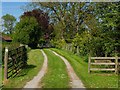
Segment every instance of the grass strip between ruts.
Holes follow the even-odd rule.
[[[45,52],[48,58],[48,69],[46,74],[43,78],[41,83],[43,88],[69,88],[69,79],[67,71],[66,66],[62,60],[57,56],[47,49],[44,49]]]

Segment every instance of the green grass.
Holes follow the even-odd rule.
[[[0,65],[0,88],[2,85],[2,69]]]
[[[55,51],[66,58],[70,63],[73,67],[76,73],[82,81],[85,86],[85,87],[90,88],[118,88],[118,76],[113,73],[112,74],[104,73],[94,73],[88,74],[88,65],[85,61],[84,63],[84,58],[73,54],[71,52],[63,51],[65,50],[55,49],[51,49]]]
[[[36,76],[42,66],[44,59],[44,58],[40,50],[41,49],[35,49],[30,51],[29,50],[28,57],[28,64],[26,68],[22,69],[20,73],[14,78],[10,78],[8,83],[3,87],[7,88],[21,88],[29,81],[35,76]]]
[[[68,88],[69,86],[69,80],[66,68],[66,66],[62,60],[57,56],[55,55],[50,51],[46,49],[44,50],[46,54],[48,57],[48,69],[46,74],[43,78],[41,83],[43,88]]]

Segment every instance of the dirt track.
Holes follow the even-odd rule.
[[[53,51],[52,51],[54,54],[58,56],[63,60],[66,65],[68,73],[69,76],[71,81],[70,84],[72,88],[85,88],[83,84],[74,71],[72,67],[68,61],[66,60],[68,59],[66,59],[62,56]]]
[[[46,54],[45,54],[43,50],[41,50],[42,53],[44,57],[44,62],[42,67],[37,76],[36,76],[30,81],[26,83],[28,84],[25,85],[23,89],[24,90],[24,88],[33,88],[33,90],[37,88],[41,88],[39,84],[40,84],[42,78],[45,74],[47,72],[47,68],[48,64],[46,63],[48,63],[48,59]],[[85,88],[83,84],[79,78],[74,71],[72,67],[68,61],[66,60],[68,59],[66,59],[62,56],[53,51],[52,52],[63,60],[66,65],[66,66],[68,73],[69,76],[71,81],[70,80],[70,84],[71,88]]]
[[[39,87],[40,88],[39,82],[40,82],[42,78],[45,74],[47,70],[47,64],[48,60],[46,55],[42,49],[41,51],[44,57],[44,62],[42,67],[37,76],[34,77],[31,81],[27,82],[27,84],[23,87],[26,88],[38,88]],[[31,71],[31,73],[32,73],[32,72]]]

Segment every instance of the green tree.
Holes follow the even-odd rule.
[[[36,7],[34,7],[36,3],[37,8],[38,7],[41,8],[45,11],[49,13],[48,14],[50,18],[50,23],[54,23],[54,29],[56,29],[59,35],[56,36],[58,36],[62,39],[66,39],[64,40],[71,38],[75,38],[73,37],[77,34],[76,33],[80,32],[80,26],[82,25],[83,21],[83,17],[85,12],[81,9],[84,7],[85,3],[75,3],[63,2],[65,3],[61,2],[49,2],[45,3],[41,2],[38,2],[34,3],[33,4],[34,9]],[[31,4],[30,5],[32,8]]]
[[[90,51],[93,56],[102,56],[107,55],[105,56],[110,56],[114,53],[115,55],[115,52],[120,52],[120,31],[119,33],[120,27],[120,2],[99,3],[94,2],[90,3],[85,3],[65,2],[67,3],[59,2],[51,2],[45,3],[37,2],[32,5],[40,8],[46,12],[48,12],[48,14],[50,18],[50,23],[54,23],[53,27],[54,29],[54,36],[56,37],[52,37],[52,43],[60,46],[59,43],[62,41],[69,43],[73,43],[73,45],[74,47],[79,46],[80,48],[80,53],[84,55],[89,53]]]
[[[37,21],[34,17],[25,17],[21,19],[20,22],[17,23],[15,27],[14,40],[23,44],[27,44],[28,45],[32,48],[36,48],[38,43],[39,43],[39,41],[42,31],[41,33],[41,29]]]
[[[9,14],[5,14],[7,15],[2,16],[4,29],[4,32],[8,32],[6,33],[11,34],[14,28],[15,22],[16,22],[16,18],[13,16]]]
[[[105,52],[106,56],[109,55],[113,54],[118,53],[120,52],[120,38],[119,40],[120,36],[120,31],[119,33],[120,27],[120,2],[112,2],[108,3],[97,3],[96,5],[95,12],[98,18],[99,22],[99,28],[101,28],[101,32],[100,37],[104,39],[103,40],[102,42],[104,43],[103,49]]]

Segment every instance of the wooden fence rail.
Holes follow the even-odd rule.
[[[120,62],[119,64],[120,57],[116,57],[118,56],[114,57],[89,57],[88,64],[88,73],[90,73],[92,71],[113,71],[117,74],[119,70],[119,68]],[[104,65],[104,67],[100,68],[100,67],[95,68],[97,67],[93,68],[92,66],[102,66],[100,65]],[[110,67],[105,67],[108,66]],[[113,68],[110,68],[111,67]]]
[[[19,72],[27,63],[27,51],[25,47],[26,46],[21,46],[17,48],[12,50],[8,50],[7,46],[5,49],[4,62],[4,82],[6,82],[8,78],[13,77],[15,77]]]

